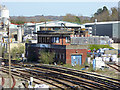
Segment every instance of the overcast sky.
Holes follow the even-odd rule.
[[[98,8],[102,8],[104,6],[108,6],[106,7],[110,10],[111,7],[118,7],[118,1],[120,0],[103,0],[107,2],[103,2],[102,0],[89,0],[89,3],[88,1],[87,3],[88,0],[84,0],[84,3],[83,0],[49,0],[51,1],[47,0],[1,0],[0,3],[0,4],[5,5],[6,5],[6,6],[10,11],[10,16],[28,16],[43,15],[47,16],[48,15],[61,16],[62,14],[62,16],[67,14],[68,13],[69,13],[81,16],[81,15],[86,16],[91,16],[96,12]]]

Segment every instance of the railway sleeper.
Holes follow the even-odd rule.
[[[105,87],[107,87],[111,88],[112,87],[111,86],[108,86],[110,84],[106,84],[108,85]],[[112,85],[113,88],[114,87],[116,86],[114,86]],[[99,83],[98,86],[100,86]],[[117,86],[116,88],[118,88]],[[46,67],[45,66],[45,68],[46,68]],[[82,76],[83,76],[83,75],[82,74]],[[86,76],[86,75],[85,74],[85,76]],[[91,78],[91,77],[90,76],[90,78]],[[102,85],[102,87],[103,87],[103,86]]]
[[[40,66],[40,68],[50,69],[51,70],[58,71],[64,73],[70,74],[77,76],[82,76],[80,77],[85,78],[90,80],[94,80],[95,82],[95,79],[93,79],[94,77],[93,76],[89,76],[84,74],[79,74],[74,72],[74,73],[70,71],[61,70],[54,68],[46,67]],[[120,83],[109,81],[111,80],[100,79],[102,78],[95,77],[97,81],[98,82],[99,81],[99,83],[105,84],[113,87],[114,86],[115,88],[115,85],[112,84],[117,84],[118,88],[120,85]],[[76,74],[77,74],[78,75],[76,75]],[[107,81],[108,81],[108,82],[107,83]],[[91,77],[92,77],[92,78],[91,78]],[[98,80],[97,80],[97,79],[98,79]]]
[[[43,78],[51,80],[51,79],[52,78],[47,78],[50,76],[48,75],[44,75],[44,76],[39,74],[39,76],[43,77]],[[76,85],[80,85],[78,86],[83,87],[90,90],[90,88],[87,87],[83,85],[78,84]],[[73,81],[69,81],[70,82],[74,84],[77,84],[75,82],[73,83]],[[61,79],[67,81],[66,79],[60,78]],[[73,86],[72,86],[72,88],[77,88]],[[54,78],[56,77],[52,77]],[[53,80],[54,80],[53,78],[52,81]],[[92,90],[93,89],[91,89],[91,90]]]
[[[79,80],[77,81],[81,81],[89,83],[95,85],[95,88],[97,85],[99,89],[104,87],[98,84],[86,81],[78,79]],[[69,78],[67,77],[69,76],[63,75],[61,75],[62,77],[67,78]],[[57,76],[56,75],[55,73],[53,74],[52,72],[53,77]],[[70,78],[68,79],[72,79],[73,81],[73,77],[69,77]],[[77,80],[76,77],[74,80]],[[50,72],[48,75],[50,76]],[[34,71],[33,69],[32,71]],[[59,77],[60,77],[60,76],[59,75]]]

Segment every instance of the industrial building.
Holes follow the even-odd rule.
[[[24,30],[20,27],[18,25],[12,24],[10,22],[9,27],[10,33],[10,37],[11,43],[18,42],[22,42],[22,38],[24,34]],[[4,29],[0,29],[0,42],[3,43],[7,43],[8,41],[8,33],[7,35],[8,31],[9,30],[5,31]]]
[[[39,52],[42,50],[46,50],[46,49],[50,52],[54,52],[55,54],[55,61],[56,63],[60,62],[64,63],[75,64],[75,62],[80,65],[84,63],[86,59],[87,55],[87,46],[81,45],[71,45],[70,42],[70,34],[73,34],[70,32],[58,32],[44,31],[46,32],[42,31],[39,31],[37,32],[38,36],[38,43],[36,44],[28,44],[27,47],[26,52],[27,50],[27,58],[31,58],[30,57],[34,55],[36,57],[33,59],[39,60]],[[31,59],[27,59],[29,60]]]
[[[39,54],[41,50],[48,50],[50,52],[54,52],[55,54],[55,61],[56,63],[60,62],[64,63],[75,64],[75,63],[81,65],[82,63],[83,65],[85,61],[87,56],[87,45],[90,44],[100,44],[104,45],[109,43],[108,42],[110,38],[108,36],[104,37],[105,36],[98,37],[100,36],[94,36],[94,37],[90,34],[92,34],[91,27],[84,28],[86,27],[84,25],[74,24],[67,22],[67,23],[63,21],[64,22],[59,21],[55,21],[55,22],[44,23],[44,26],[43,24],[37,25],[36,26],[39,30],[33,33],[37,35],[37,43],[33,44],[33,43],[26,44],[26,55],[27,59],[31,61],[38,60],[39,60],[39,58],[40,54]],[[62,26],[63,22],[65,24]]]
[[[22,29],[17,27],[19,26],[11,23],[10,24],[10,20],[8,19],[10,19],[9,15],[9,11],[5,5],[0,5],[0,43],[7,43],[8,41],[8,33],[7,35],[8,31],[8,27],[9,29],[9,30],[11,42],[16,42],[14,41],[22,42],[22,36],[23,32],[22,31],[24,30],[20,30]]]
[[[62,30],[67,29],[68,31],[72,30],[73,31],[81,28],[85,28],[85,26],[83,25],[78,24],[64,21],[48,21],[48,22],[34,23],[25,23],[24,26],[24,32],[25,38],[24,41],[25,41],[27,37],[26,37],[28,35],[28,33],[30,37],[28,37],[29,39],[31,37],[33,40],[37,40],[37,35],[33,34],[33,32],[35,32],[43,30],[50,30],[50,31],[54,30],[58,31],[56,30]],[[87,33],[88,33],[87,31],[86,35],[87,37]]]
[[[81,24],[74,23],[63,21],[50,21],[46,22],[36,23],[36,31],[45,30],[60,30],[61,29],[62,30],[66,28],[68,29],[66,30],[73,30],[77,29],[81,27],[81,28],[85,28],[85,26],[83,25],[79,25]]]
[[[2,42],[2,38],[7,36],[7,30],[6,32],[7,28],[7,24],[9,23],[8,17],[9,19],[9,11],[4,5],[0,5],[0,42]]]
[[[0,6],[0,47],[4,48],[5,48],[5,50],[3,53],[1,48],[0,49],[1,52],[0,53],[1,54],[3,58],[4,56],[5,55],[3,54],[8,53],[8,48],[9,50],[8,46],[9,48],[8,39],[9,41],[8,36],[8,32],[10,37],[10,41],[11,45],[10,43],[10,49],[14,48],[15,47],[19,44],[22,43],[22,40],[24,32],[21,26],[14,24],[11,23],[9,19],[10,19],[9,14],[9,10],[5,7],[7,6],[1,5]]]
[[[87,27],[92,27],[92,29],[93,35],[102,36],[108,36],[114,40],[114,42],[120,42],[120,21],[112,21],[108,22],[100,22],[92,23],[88,23],[84,24],[86,28]]]
[[[9,11],[5,5],[0,5],[0,42],[3,43],[7,43],[8,41],[8,33],[7,35],[8,31],[8,26],[9,28],[9,30],[11,42],[18,41],[18,42],[22,42],[22,32],[21,28],[18,28],[18,25],[17,25],[10,23],[9,17],[10,19],[9,15]]]
[[[67,29],[67,28],[56,30],[41,30],[36,32],[35,34],[37,34],[37,44],[26,44],[26,55],[27,59],[32,61],[35,60],[39,60],[39,52],[42,50],[46,50],[46,48],[49,52],[53,52],[55,53],[55,57],[54,62],[59,63],[63,62],[61,63],[73,64],[77,64],[81,65],[85,63],[87,55],[87,45],[79,45],[71,44],[71,37],[76,37],[76,38],[78,37],[85,36],[85,33],[83,33],[85,29],[85,28],[80,27],[83,25],[80,25],[78,29],[70,30]],[[81,34],[80,32],[81,30]]]

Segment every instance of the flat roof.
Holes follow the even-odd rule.
[[[75,23],[64,21],[60,21],[56,20],[58,21],[50,21],[38,23],[26,23],[23,25],[30,26],[35,25],[41,27],[61,27],[65,25],[67,27],[78,27],[85,28],[85,26],[77,23]]]
[[[120,21],[109,21],[107,22],[96,22],[97,25],[98,24],[109,24],[120,23]],[[86,23],[83,25],[94,25],[95,23]]]

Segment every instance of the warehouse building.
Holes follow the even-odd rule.
[[[92,33],[93,35],[102,36],[108,36],[114,40],[114,42],[120,42],[120,21],[112,21],[108,22],[100,22],[92,23],[88,23],[84,24],[86,28],[87,27],[92,27]],[[96,31],[95,29],[96,27]]]
[[[73,23],[65,21],[50,21],[46,22],[36,23],[36,31],[45,30],[60,30],[61,29],[62,30],[66,28],[68,29],[66,30],[73,30],[81,28],[86,28],[84,27],[86,26],[75,23]]]
[[[74,23],[63,21],[46,21],[48,22],[34,23],[25,23],[24,26],[24,34],[25,36],[29,35],[33,40],[36,40],[37,39],[37,35],[33,34],[33,32],[35,32],[45,30],[51,30],[49,31],[53,30],[57,30],[55,31],[60,30],[66,29],[69,30],[74,30],[82,28],[86,28],[85,27],[84,25],[79,25],[81,24]]]

